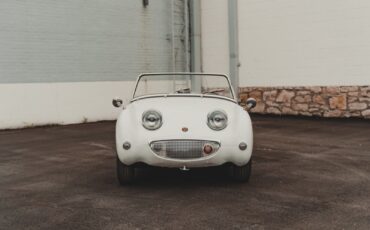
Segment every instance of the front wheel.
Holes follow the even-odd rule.
[[[118,157],[117,158],[116,160],[117,164],[117,175],[120,185],[124,185],[129,184],[133,182],[135,177],[135,169],[133,166],[129,166],[124,164],[120,161]]]
[[[234,180],[240,182],[248,182],[251,174],[252,164],[252,159],[250,159],[250,161],[245,165],[241,166],[233,165],[231,169],[231,175]]]

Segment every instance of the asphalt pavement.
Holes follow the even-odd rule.
[[[21,130],[0,131],[0,229],[175,229],[370,229],[370,120],[337,119],[333,120],[285,117],[272,117],[254,116],[253,120],[255,135],[255,142],[252,175],[249,183],[241,184],[230,181],[223,170],[219,168],[191,170],[186,173],[176,169],[140,169],[137,184],[123,187],[118,185],[115,169],[114,136],[114,122],[108,122],[63,126],[34,128]]]

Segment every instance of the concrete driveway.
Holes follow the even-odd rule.
[[[138,183],[128,187],[120,187],[116,181],[114,147],[114,123],[109,122],[58,127],[39,128],[0,132],[0,229],[197,229],[370,229],[370,122],[355,120],[323,120],[270,117],[254,117],[255,143],[253,174],[249,184],[239,184],[230,182],[221,169],[197,170],[183,172],[176,170],[151,169],[141,170]]]

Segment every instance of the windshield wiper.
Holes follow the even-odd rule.
[[[222,92],[225,92],[225,89],[213,89],[215,90],[211,90],[203,92],[202,94],[214,94]]]
[[[175,92],[178,93],[180,94],[183,93],[190,93],[190,88],[183,88],[185,89],[180,89]]]

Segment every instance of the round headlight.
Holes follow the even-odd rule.
[[[210,128],[214,130],[222,130],[227,127],[228,122],[228,118],[225,112],[217,110],[208,114],[208,121],[207,123]]]
[[[154,110],[150,110],[145,112],[144,112],[142,116],[142,124],[144,127],[145,128],[149,130],[154,130],[159,129],[162,125],[162,117],[160,113]]]

